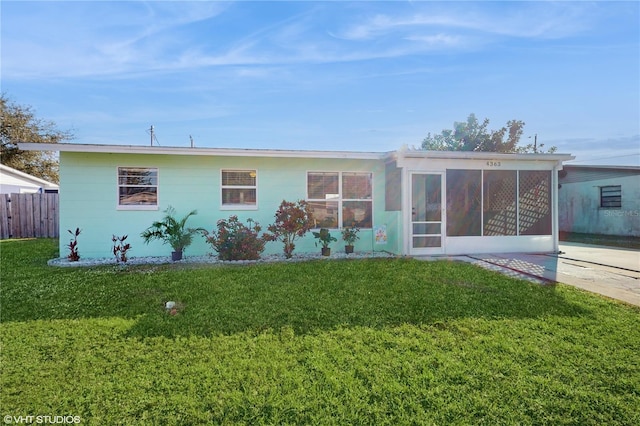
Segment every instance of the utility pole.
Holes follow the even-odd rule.
[[[153,146],[154,134],[154,127],[152,124],[149,130],[150,130],[150,145]]]
[[[534,153],[537,153],[537,132],[534,136]],[[530,138],[531,138],[531,136],[527,137]]]

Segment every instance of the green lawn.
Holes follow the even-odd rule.
[[[58,256],[55,240],[1,241],[0,415],[78,415],[84,424],[391,424],[463,424],[640,425],[640,310],[564,286],[541,286],[513,279],[466,264],[389,259],[270,264],[247,266],[166,266],[77,268],[47,268],[46,260]],[[178,301],[180,309],[175,317],[166,313],[163,304],[168,300]]]

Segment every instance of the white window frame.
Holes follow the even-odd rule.
[[[374,225],[374,173],[370,171],[355,171],[317,170],[308,170],[306,173],[306,202],[337,202],[338,216],[337,220],[338,224],[338,228],[330,228],[339,230],[343,229],[343,218],[344,202],[371,202],[371,228],[360,228],[363,229],[373,229]],[[338,174],[338,193],[336,198],[319,199],[311,198],[309,196],[309,175],[314,173],[327,173]],[[343,198],[343,174],[368,174],[371,178],[371,199],[350,199]]]
[[[160,176],[159,167],[153,166],[116,166],[116,210],[141,211],[150,211],[159,209],[160,201],[160,193],[159,189],[160,183]],[[140,205],[120,205],[120,188],[128,185],[120,185],[120,169],[142,169],[155,170],[156,174],[156,179],[157,181],[155,185],[147,185],[150,187],[156,187],[156,203],[151,205],[150,204]],[[133,186],[148,186],[146,185],[130,185]]]
[[[219,195],[220,203],[220,210],[258,210],[259,201],[258,186],[258,176],[259,174],[257,169],[241,168],[225,168],[220,170],[220,191]],[[224,204],[223,193],[224,189],[254,189],[256,193],[256,199],[255,204]],[[255,179],[255,185],[223,185],[223,176],[224,172],[252,172],[256,174]]]

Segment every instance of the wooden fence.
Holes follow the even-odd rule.
[[[15,238],[21,238],[46,237],[55,238],[59,237],[59,195],[56,193],[51,193],[19,194],[16,193],[12,194],[0,194],[0,239]]]

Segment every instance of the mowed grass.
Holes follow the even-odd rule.
[[[390,424],[467,424],[640,425],[640,310],[562,285],[542,286],[519,281],[466,264],[405,259],[378,259],[213,267],[173,266],[66,268],[46,267],[46,260],[57,256],[55,240],[1,241],[0,408],[1,415],[78,415],[84,424]],[[179,303],[178,315],[168,315],[162,305],[170,299]]]

